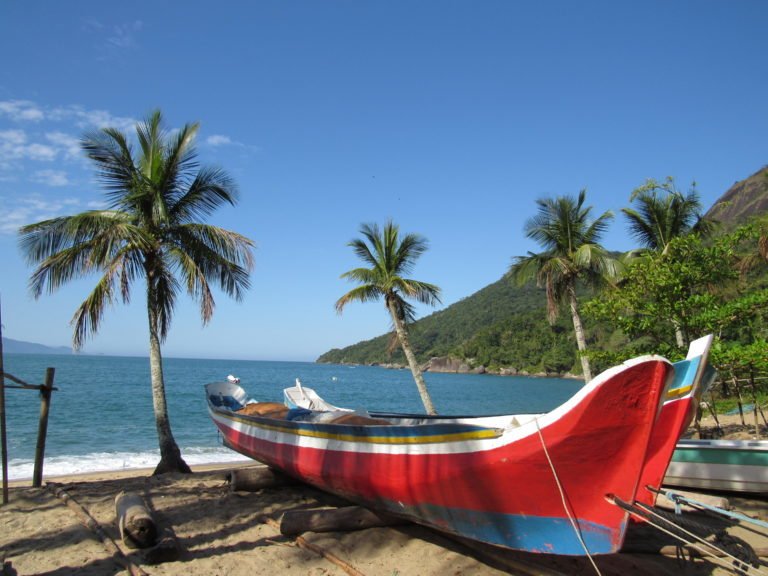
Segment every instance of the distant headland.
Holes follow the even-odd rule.
[[[52,347],[36,343],[21,341],[3,337],[2,342],[4,353],[39,354],[59,354],[63,355],[74,353],[70,347],[62,346]]]

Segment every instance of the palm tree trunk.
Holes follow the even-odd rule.
[[[686,346],[685,338],[682,330],[678,322],[673,320],[673,324],[675,329],[676,345],[677,343],[678,348],[685,348]]]
[[[148,307],[150,342],[150,368],[153,404],[155,420],[159,443],[161,459],[153,473],[155,475],[171,472],[191,473],[191,469],[183,459],[172,433],[167,408],[162,361],[157,315],[153,305],[152,291],[150,288],[148,296]]]
[[[583,326],[579,312],[577,299],[574,286],[568,289],[569,296],[569,300],[572,317],[576,339],[583,371],[585,382],[589,382],[592,378],[589,361],[586,355],[586,341]]]
[[[395,328],[398,338],[411,370],[419,393],[427,414],[432,415],[438,414],[433,404],[422,374],[410,345],[406,328],[400,317],[398,315],[393,303],[389,303],[388,306]]]

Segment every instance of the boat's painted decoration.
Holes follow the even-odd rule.
[[[631,502],[635,497],[656,418],[667,395],[673,368],[666,360],[656,357],[643,357],[601,374],[560,407],[521,424],[512,416],[491,419],[493,427],[446,419],[414,425],[344,425],[240,415],[225,406],[216,406],[209,397],[226,396],[228,383],[208,385],[209,411],[229,447],[323,489],[354,501],[451,533],[510,548],[557,554],[604,554],[620,550],[628,521],[626,514],[605,499],[611,493]]]
[[[701,397],[714,379],[716,372],[707,362],[713,336],[706,336],[691,343],[686,360],[674,363],[673,379],[666,394],[666,398],[654,428],[640,481],[641,486],[635,501],[654,506],[658,493],[646,487],[651,487],[657,490],[661,485],[677,442],[693,421]]]

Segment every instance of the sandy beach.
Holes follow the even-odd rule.
[[[597,574],[587,560],[503,552],[490,547],[472,548],[431,530],[413,525],[369,529],[352,532],[305,533],[300,541],[282,536],[271,520],[278,520],[285,511],[339,505],[337,500],[307,486],[286,486],[251,492],[232,492],[226,477],[231,468],[257,465],[240,463],[195,468],[195,474],[152,477],[149,470],[124,471],[45,479],[56,485],[91,515],[108,539],[117,543],[120,555],[109,549],[81,520],[77,513],[49,488],[33,489],[28,481],[12,483],[9,505],[0,507],[0,558],[5,566],[2,575],[124,575],[131,574],[120,554],[145,574],[170,576],[282,574],[290,576],[331,576],[360,573],[367,576],[541,574]],[[143,496],[161,525],[172,527],[181,552],[177,560],[152,565],[143,551],[129,549],[122,543],[116,521],[114,498],[122,490],[137,492]],[[595,559],[601,574],[680,574],[682,567],[677,558],[657,554],[661,548],[674,542],[646,526],[631,526],[623,553]],[[731,504],[751,515],[768,521],[768,500],[729,497]],[[705,560],[686,561],[685,575],[726,574],[731,573]],[[768,537],[733,525],[727,531],[748,541],[755,548],[768,549]]]

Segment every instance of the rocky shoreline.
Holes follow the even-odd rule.
[[[505,367],[495,370],[490,369],[484,366],[471,367],[466,361],[450,357],[433,357],[419,368],[424,372],[466,374],[486,374],[506,376],[520,376],[542,378],[552,378],[581,379],[581,376],[570,373],[529,372],[524,370],[520,370],[510,367]],[[401,370],[408,369],[408,365],[396,363],[383,363],[374,362],[363,365],[374,366],[389,369]],[[356,363],[350,363],[342,362],[341,365],[359,365]]]

